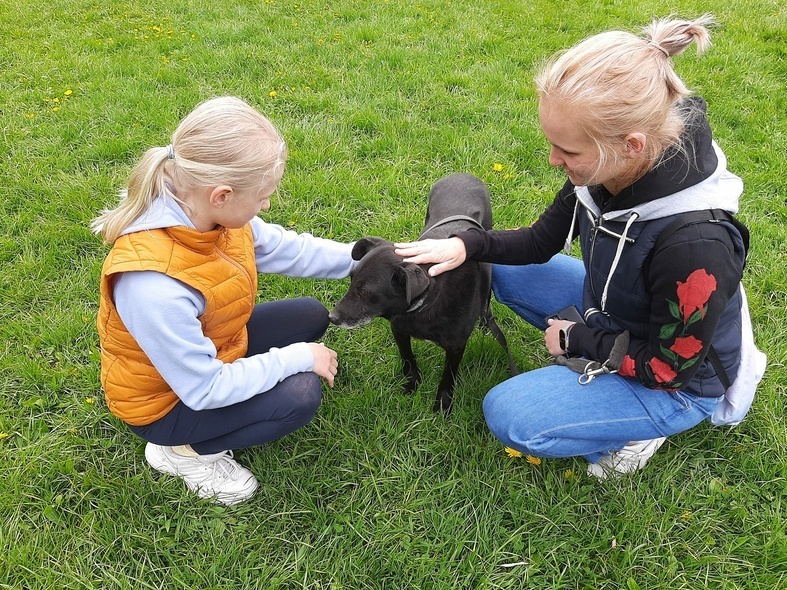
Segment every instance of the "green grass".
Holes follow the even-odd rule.
[[[1,0],[0,5],[0,299],[0,588],[293,588],[324,589],[435,588],[674,588],[771,589],[787,587],[785,373],[784,327],[787,323],[787,208],[784,189],[787,146],[787,14],[780,0],[458,1],[275,0],[131,2]],[[701,425],[669,440],[643,473],[605,484],[585,477],[583,460],[545,460],[539,465],[507,457],[485,427],[480,405],[486,391],[507,376],[505,356],[491,337],[477,332],[470,342],[449,421],[430,412],[443,354],[430,343],[416,343],[425,378],[416,396],[402,396],[397,352],[384,320],[352,332],[329,330],[325,342],[340,352],[340,376],[311,425],[274,444],[237,454],[263,482],[254,500],[230,509],[195,500],[175,478],[158,477],[144,464],[143,443],[107,412],[100,387],[95,320],[100,265],[107,250],[87,229],[91,217],[113,201],[136,160],[147,147],[166,144],[177,122],[201,100],[220,93],[242,96],[268,115],[287,138],[291,155],[279,199],[265,218],[283,225],[346,241],[368,234],[407,240],[419,234],[429,185],[447,172],[470,171],[490,184],[497,227],[513,227],[533,221],[563,182],[548,166],[531,81],[540,60],[590,34],[616,26],[632,31],[656,15],[695,16],[710,10],[719,19],[710,53],[698,58],[692,49],[675,64],[688,85],[707,99],[717,139],[747,186],[739,216],[752,228],[753,242],[746,280],[758,342],[770,358],[769,368],[749,417],[735,430]],[[504,309],[496,307],[521,369],[547,362],[539,334]],[[346,282],[269,278],[261,282],[262,298],[313,294],[330,306],[342,295]]]

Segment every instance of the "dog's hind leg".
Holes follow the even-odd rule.
[[[399,350],[402,362],[402,371],[406,381],[404,389],[404,394],[411,394],[415,392],[421,380],[421,374],[411,347],[411,339],[410,335],[399,332],[392,326],[392,332],[396,343]]]
[[[466,346],[466,342],[458,348],[450,349],[446,349],[445,365],[437,393],[433,408],[434,412],[442,411],[445,416],[450,415],[452,407],[453,393],[455,384],[455,380]]]

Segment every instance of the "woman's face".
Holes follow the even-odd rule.
[[[538,107],[542,130],[550,144],[549,165],[562,167],[569,179],[575,186],[582,186],[603,184],[614,195],[628,182],[630,162],[624,158],[615,158],[616,162],[610,162],[600,169],[600,152],[598,146],[583,129],[580,123],[580,116],[574,111],[543,96]]]

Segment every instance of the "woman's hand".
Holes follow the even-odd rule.
[[[572,327],[575,322],[563,320],[550,319],[544,335],[545,344],[550,354],[555,357],[565,354],[568,351],[560,345],[562,344],[568,349],[568,336]],[[561,343],[560,332],[564,332],[564,342]]]
[[[407,243],[395,243],[395,254],[404,257],[404,262],[411,262],[417,264],[435,264],[429,269],[428,274],[433,277],[460,266],[466,259],[466,249],[463,241],[457,237],[443,239],[429,239]]]
[[[314,365],[313,372],[326,381],[330,387],[334,386],[335,377],[338,371],[338,354],[333,350],[328,348],[321,343],[309,343],[310,348],[314,358]]]

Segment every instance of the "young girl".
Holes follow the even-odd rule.
[[[316,342],[328,327],[327,309],[315,299],[304,298],[255,304],[258,273],[276,273],[296,277],[346,278],[352,266],[351,246],[285,230],[256,217],[261,210],[267,210],[285,169],[286,143],[268,120],[239,98],[221,97],[203,102],[180,123],[168,146],[149,149],[133,171],[119,206],[94,219],[93,227],[112,247],[102,268],[98,323],[102,364],[101,378],[109,409],[146,442],[145,458],[155,470],[181,477],[192,492],[228,505],[250,498],[259,484],[251,472],[234,461],[232,450],[264,444],[303,427],[314,417],[321,400],[321,377],[332,387],[337,371],[337,353]]]
[[[533,325],[545,330],[545,345],[553,356],[569,355],[598,362],[618,374],[580,376],[559,363],[517,376],[492,389],[483,402],[488,427],[504,444],[525,453],[545,457],[584,456],[589,462],[589,474],[600,477],[635,471],[646,463],[667,437],[693,427],[713,413],[725,392],[725,377],[736,377],[743,336],[752,339],[740,283],[746,251],[741,232],[728,214],[736,213],[743,182],[726,170],[726,158],[712,138],[702,99],[692,97],[671,66],[671,58],[695,42],[699,51],[709,46],[708,17],[692,21],[666,20],[652,22],[642,37],[613,30],[586,39],[551,61],[536,78],[541,126],[550,146],[549,164],[563,168],[568,178],[550,207],[529,227],[507,231],[470,230],[446,240],[399,244],[398,253],[413,263],[436,263],[431,274],[453,269],[467,258],[493,263],[494,295]],[[571,304],[583,312],[584,322],[544,319]],[[576,236],[580,239],[582,261],[557,253]],[[691,211],[703,211],[696,223],[669,225]],[[707,223],[709,210],[717,210],[717,219]]]

